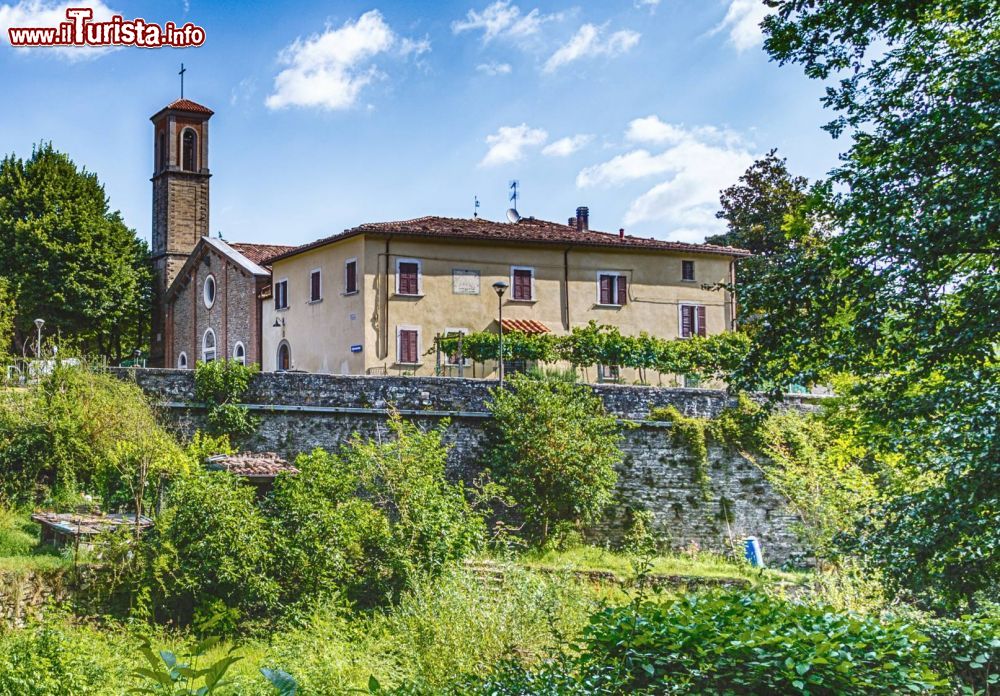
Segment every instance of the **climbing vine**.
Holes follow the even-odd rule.
[[[206,363],[198,362],[195,371],[195,400],[207,406],[207,423],[210,434],[218,436],[225,435],[234,443],[253,434],[258,426],[258,421],[241,402],[249,388],[251,379],[258,370],[257,365],[249,366],[230,360],[219,360]]]
[[[505,332],[503,339],[504,360],[526,360],[544,363],[569,362],[575,369],[599,365],[614,365],[638,369],[641,376],[649,369],[664,374],[682,374],[705,378],[726,378],[741,362],[749,347],[749,340],[744,334],[731,332],[711,336],[669,340],[642,333],[637,336],[622,335],[616,327],[599,325],[592,320],[587,326],[574,328],[568,335],[528,334],[517,332]],[[479,362],[496,360],[499,354],[499,335],[492,332],[477,332],[461,337],[441,337],[440,349],[449,354],[458,354],[460,340],[463,357]]]

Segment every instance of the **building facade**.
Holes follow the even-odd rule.
[[[261,321],[259,296],[270,284],[270,269],[259,264],[265,257],[288,251],[292,247],[273,245],[228,243],[221,239],[204,237],[198,243],[168,289],[165,299],[166,316],[164,365],[170,367],[191,370],[198,361],[207,362],[218,359],[232,359],[244,364],[261,363]]]
[[[715,287],[732,281],[734,261],[747,253],[733,248],[662,241],[589,230],[587,210],[582,207],[568,225],[526,218],[513,223],[431,217],[401,222],[367,224],[272,257],[272,291],[262,304],[262,367],[266,371],[287,369],[336,374],[457,374],[458,367],[434,354],[435,335],[497,330],[500,301],[492,286],[501,281],[509,285],[502,299],[505,330],[563,333],[592,321],[618,327],[623,334],[647,333],[667,339],[716,334],[732,328],[735,311],[732,295]],[[462,365],[463,376],[488,377],[496,372],[496,364]],[[630,381],[634,375],[615,373],[614,377]]]

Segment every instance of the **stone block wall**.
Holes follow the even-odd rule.
[[[766,559],[770,564],[801,563],[807,555],[793,531],[796,520],[756,465],[718,445],[709,446],[710,496],[703,495],[689,451],[675,441],[670,426],[646,420],[652,407],[673,405],[688,416],[713,417],[732,402],[722,391],[613,385],[593,385],[610,413],[641,423],[625,432],[616,503],[604,522],[592,530],[595,541],[617,542],[626,526],[630,507],[652,510],[656,529],[678,551],[694,545],[705,550],[725,551],[741,547],[746,535],[759,538]],[[290,458],[318,447],[335,451],[355,433],[369,437],[385,427],[386,409],[391,406],[423,427],[435,427],[444,416],[452,419],[445,438],[454,445],[449,462],[451,475],[470,480],[482,469],[482,455],[486,446],[487,404],[492,381],[450,378],[364,377],[290,373],[266,373],[255,376],[246,402],[262,420],[259,430],[246,447],[258,451],[276,451]],[[134,380],[159,403],[166,405],[170,420],[182,435],[191,435],[200,425],[204,410],[191,406],[194,384],[192,371],[164,370],[122,370],[121,376]],[[815,408],[812,398],[791,396],[785,405],[805,409]]]

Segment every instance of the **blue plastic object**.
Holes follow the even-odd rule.
[[[745,557],[753,567],[764,567],[763,559],[760,545],[758,541],[755,537],[747,537],[745,540]]]

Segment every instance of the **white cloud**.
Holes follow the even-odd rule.
[[[739,145],[743,137],[732,129],[709,126],[686,127],[680,124],[672,124],[663,122],[655,115],[632,120],[626,132],[626,138],[633,142],[656,144],[675,144],[687,139],[696,138],[707,141],[719,142],[732,146]]]
[[[688,128],[681,125],[663,123],[654,116],[631,121],[626,136],[631,140],[665,145],[667,149],[657,152],[639,148],[620,155],[605,162],[585,168],[577,176],[577,187],[611,187],[655,176],[665,177],[631,202],[623,222],[628,225],[644,222],[662,222],[668,226],[670,238],[682,241],[701,241],[705,235],[721,231],[722,225],[715,217],[721,190],[734,182],[753,161],[751,146],[733,131],[710,126]]]
[[[564,157],[571,155],[582,148],[592,140],[594,136],[587,134],[579,134],[573,136],[565,137],[555,141],[547,146],[542,150],[542,154],[547,156]]]
[[[476,71],[492,76],[511,73],[512,69],[511,65],[507,63],[501,63],[494,61],[492,62],[480,64],[476,66]]]
[[[538,33],[542,24],[560,18],[560,14],[543,14],[536,7],[524,15],[518,6],[511,4],[510,0],[498,0],[480,11],[469,9],[465,19],[452,22],[452,31],[456,34],[468,31],[482,31],[482,41],[486,43],[498,38],[521,40]]]
[[[490,147],[479,166],[494,166],[518,161],[524,157],[524,151],[529,148],[538,147],[545,143],[548,138],[548,134],[545,130],[532,128],[523,123],[518,126],[501,126],[495,134],[487,136],[486,142]]]
[[[602,36],[604,27],[599,27],[593,24],[589,23],[582,25],[570,41],[558,49],[545,63],[542,71],[550,73],[567,64],[584,57],[590,57],[602,55],[612,57],[628,51],[639,42],[640,36],[638,32],[627,30],[616,31],[605,38]]]
[[[266,105],[273,110],[291,106],[314,107],[329,110],[348,109],[357,102],[360,91],[382,74],[370,59],[395,49],[399,56],[418,55],[430,50],[430,42],[425,38],[420,40],[400,39],[387,24],[378,10],[370,10],[354,21],[349,20],[337,29],[327,27],[325,31],[303,40],[299,38],[279,53],[279,62],[286,66],[274,79],[274,92],[267,97]]]
[[[768,13],[768,8],[763,4],[763,0],[731,0],[726,16],[710,33],[714,34],[724,31],[728,31],[729,41],[738,51],[744,51],[755,47],[761,44],[763,40],[762,30],[759,25]]]
[[[660,3],[660,0],[635,0],[634,6],[638,9],[648,8],[651,14],[654,13],[657,7]]]
[[[67,2],[45,2],[41,0],[22,0],[14,4],[0,4],[0,34],[3,42],[9,42],[8,29],[12,27],[40,28],[47,27],[57,27],[60,23],[67,22],[66,9],[90,7],[93,11],[92,21],[110,21],[113,15],[120,14],[99,0],[71,0]],[[17,51],[32,51],[42,54],[53,54],[72,62],[94,58],[117,49],[110,47],[46,47],[18,48]]]

